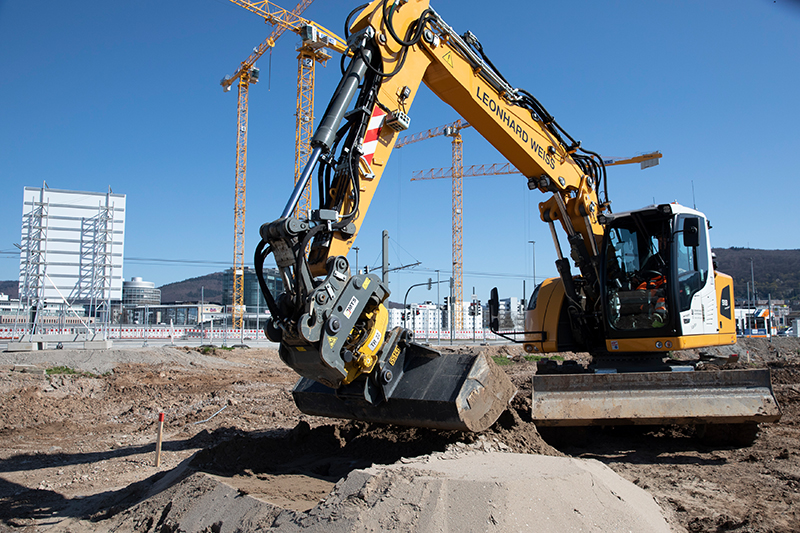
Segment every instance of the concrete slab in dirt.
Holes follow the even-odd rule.
[[[281,532],[302,531],[323,531],[330,533],[361,531],[416,531],[420,532],[495,531],[583,532],[628,531],[671,532],[658,506],[649,494],[622,478],[598,461],[546,456],[500,453],[485,453],[453,455],[445,453],[408,460],[395,464],[354,471],[339,483],[327,500],[305,513],[290,511],[243,494],[212,476],[197,473],[100,525],[118,532],[132,531],[146,519],[154,526],[167,526],[169,530],[214,531],[268,530]]]

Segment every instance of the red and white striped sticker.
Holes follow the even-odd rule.
[[[370,118],[363,143],[363,158],[370,166],[372,163],[373,157],[378,144],[378,139],[386,114],[386,112],[376,105]]]

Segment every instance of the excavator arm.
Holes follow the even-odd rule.
[[[558,124],[529,92],[513,88],[493,66],[473,34],[458,35],[424,0],[406,1],[377,0],[363,10],[350,27],[347,52],[352,57],[313,138],[311,156],[280,219],[262,228],[262,237],[269,242],[285,232],[280,227],[288,222],[303,188],[316,170],[320,193],[319,209],[311,213],[305,235],[310,251],[307,257],[286,242],[272,246],[284,259],[285,282],[294,289],[295,305],[313,290],[315,276],[327,275],[329,259],[346,256],[355,240],[399,134],[408,127],[410,108],[422,82],[467,120],[528,178],[529,187],[553,195],[540,205],[541,218],[552,226],[558,221],[568,236],[570,252],[591,295],[596,295],[598,283],[597,255],[604,233],[597,216],[608,209],[608,202],[599,200],[598,190],[606,178],[602,160],[597,154],[584,151]],[[563,280],[571,280],[570,265],[558,249]],[[580,298],[570,291],[567,296],[574,302]]]
[[[529,187],[553,195],[540,206],[542,219],[548,223],[558,221],[569,236],[579,236],[589,257],[596,257],[604,233],[596,217],[608,208],[608,202],[599,202],[597,189],[605,178],[601,157],[591,152],[583,154],[579,143],[568,137],[538,101],[526,91],[514,88],[496,71],[482,51],[479,41],[470,33],[460,36],[424,1],[394,2],[379,0],[370,4],[353,24],[348,50],[355,55],[310,145],[323,161],[340,141],[333,132],[345,118],[349,135],[342,151],[354,168],[326,190],[335,192],[321,199],[322,208],[335,208],[339,216],[352,221],[354,233],[340,232],[316,246],[310,260],[313,272],[322,273],[327,257],[346,254],[351,247],[399,134],[406,126],[410,108],[422,81],[443,101],[450,105],[501,152],[528,179]],[[348,114],[345,105],[355,97],[357,79],[359,83],[358,103]],[[355,192],[353,186],[357,181],[360,190]],[[357,207],[354,217],[347,216]],[[309,170],[316,164],[312,159]]]
[[[541,207],[542,217],[551,224],[560,222],[569,236],[584,277],[597,281],[595,258],[602,232],[596,217],[602,209],[596,191],[602,180],[602,161],[594,154],[578,155],[581,146],[565,135],[532,95],[511,87],[481,52],[480,43],[470,34],[460,38],[424,0],[401,1],[377,0],[349,18],[348,50],[343,56],[341,79],[311,141],[311,156],[280,218],[261,227],[262,241],[256,249],[256,272],[261,274],[266,257],[272,253],[284,282],[285,292],[273,298],[262,279],[262,288],[272,316],[266,327],[268,337],[280,343],[281,358],[303,377],[294,390],[296,404],[307,413],[446,428],[480,430],[494,422],[514,392],[507,378],[483,356],[444,356],[413,342],[413,333],[400,327],[387,332],[388,313],[383,304],[390,292],[376,275],[351,274],[346,256],[355,240],[400,132],[409,127],[411,106],[422,82],[466,119],[529,178],[529,187],[553,194]],[[301,191],[314,175],[319,183],[319,207],[300,220],[292,215]],[[568,278],[569,264],[562,258]]]

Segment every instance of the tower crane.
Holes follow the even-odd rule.
[[[453,284],[459,289],[454,295],[460,306],[462,295],[462,231],[463,213],[461,208],[462,204],[462,186],[464,177],[476,177],[493,175],[520,174],[519,170],[509,163],[485,165],[472,165],[463,169],[462,161],[460,129],[470,127],[468,123],[459,120],[451,124],[403,138],[396,144],[396,148],[432,137],[440,135],[449,135],[453,137],[453,166],[449,168],[430,169],[426,171],[415,171],[410,181],[437,179],[453,179],[453,263],[454,279],[459,280]],[[656,166],[662,154],[658,151],[632,157],[622,158],[603,158],[606,166],[640,163],[642,169]],[[461,315],[460,307],[456,315],[460,325]]]
[[[640,163],[642,170],[659,164],[659,160],[662,156],[660,151],[653,152],[642,154],[638,156],[622,158],[604,158],[603,162],[605,166],[609,166],[629,164]]]
[[[495,175],[520,174],[519,170],[509,163],[501,164],[496,163],[489,165],[472,165],[463,169],[461,173],[461,177],[477,177]],[[644,169],[658,165],[658,160],[663,157],[660,151],[657,151],[628,158],[613,158],[603,159],[605,166],[611,166],[627,164],[641,163],[641,168]],[[411,181],[438,179],[449,179],[453,177],[453,168],[440,168],[434,169],[415,171],[412,175]]]
[[[463,166],[461,130],[470,127],[469,123],[460,119],[452,123],[402,138],[395,145],[396,149],[410,144],[442,135],[452,138],[452,167],[448,177],[452,177],[452,248],[453,284],[450,304],[454,318],[453,325],[456,329],[461,329],[463,318],[462,314],[463,288],[463,257],[462,248],[463,214],[462,188]]]
[[[248,109],[249,85],[257,83],[260,74],[254,63],[266,52],[275,46],[277,39],[288,29],[301,36],[303,43],[299,49],[295,155],[295,183],[309,156],[308,143],[313,125],[313,90],[315,61],[325,63],[331,56],[325,52],[324,47],[342,52],[346,49],[343,41],[330,31],[300,16],[314,0],[303,0],[290,12],[269,1],[251,2],[243,0],[229,0],[237,5],[263,17],[266,22],[276,26],[271,33],[240,66],[233,75],[225,77],[220,83],[226,93],[238,81],[238,103],[234,227],[233,308],[233,328],[241,328],[244,311],[244,245]],[[311,198],[311,185],[309,181],[296,212],[309,209]]]

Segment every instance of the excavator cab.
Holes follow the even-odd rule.
[[[612,335],[633,336],[650,335],[680,335],[683,329],[679,314],[690,309],[692,299],[710,283],[709,291],[713,291],[713,277],[709,276],[710,257],[701,216],[693,214],[673,215],[670,205],[643,212],[634,212],[609,223],[605,241],[606,275],[605,305],[608,330]]]
[[[603,299],[605,338],[609,340],[606,347],[609,352],[659,351],[697,346],[701,338],[706,345],[734,344],[735,329],[731,316],[730,298],[722,298],[722,290],[730,291],[727,277],[715,275],[707,231],[708,223],[702,213],[675,203],[659,205],[607,217],[602,261]],[[721,285],[719,299],[717,283]],[[645,339],[658,339],[651,343]]]

